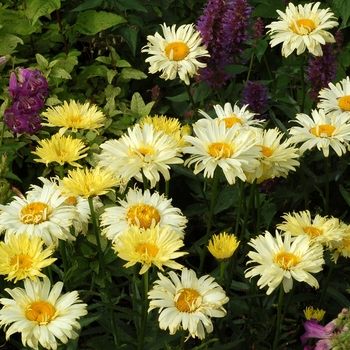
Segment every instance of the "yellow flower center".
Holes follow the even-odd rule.
[[[345,95],[347,96],[344,96],[338,99],[338,104],[339,108],[340,108],[344,111],[350,111],[350,95]]]
[[[35,301],[37,302],[32,302],[27,308],[25,312],[25,316],[31,321],[35,321],[40,324],[46,324],[50,322],[53,318],[55,315],[56,311],[54,307],[51,303],[43,301]]]
[[[153,146],[146,144],[142,142],[140,146],[137,150],[138,151],[133,153],[137,155],[143,160],[148,155],[154,155],[154,150]]]
[[[166,46],[165,51],[166,55],[170,60],[179,61],[183,60],[188,54],[189,54],[190,50],[186,43],[180,42],[172,42]]]
[[[157,209],[151,205],[145,204],[139,204],[137,205],[131,206],[128,211],[126,217],[129,222],[133,225],[137,225],[141,228],[146,229],[151,227],[154,226],[159,223],[160,219],[160,215]]]
[[[23,223],[28,224],[39,224],[45,221],[47,221],[52,211],[47,204],[40,202],[32,202],[34,203],[30,203],[23,207],[20,213],[20,219]]]
[[[274,262],[278,264],[279,264],[280,267],[285,270],[289,270],[292,267],[296,266],[300,261],[298,257],[292,253],[285,252],[281,252],[277,254],[276,254],[274,258]]]
[[[225,122],[226,128],[231,128],[234,124],[238,123],[242,125],[243,124],[241,120],[242,119],[239,119],[234,113],[232,116],[225,118],[224,117],[221,121]]]
[[[151,257],[156,257],[159,251],[158,247],[152,244],[148,244],[146,243],[140,245],[136,248],[136,252],[143,256],[145,255]]]
[[[269,157],[273,154],[273,150],[269,147],[261,145],[260,146],[262,149],[262,153],[265,157]]]
[[[67,156],[68,154],[69,156],[69,152],[62,150],[56,150],[56,153],[59,158],[62,158]]]
[[[310,19],[302,19],[295,21],[295,24],[293,23],[291,27],[294,33],[304,35],[308,34],[313,31],[316,27],[315,22]]]
[[[74,124],[80,124],[82,122],[82,118],[83,117],[79,116],[72,117],[74,116],[70,117],[70,121]]]
[[[318,125],[312,128],[310,131],[312,134],[318,137],[328,137],[332,136],[333,133],[336,128],[334,126],[325,124],[321,124],[323,125]]]
[[[190,288],[186,288],[182,289],[180,294],[177,298],[176,302],[175,303],[176,308],[181,312],[185,312],[190,313],[194,312],[198,307],[198,300],[200,303],[201,297],[201,296],[197,290]]]
[[[319,229],[315,227],[311,226],[307,226],[303,228],[304,233],[312,237],[317,237],[321,235],[322,235],[322,230]]]
[[[24,254],[21,254],[14,256],[11,260],[10,264],[18,269],[23,269],[30,268],[32,264],[32,260],[31,259],[28,255]]]
[[[231,157],[234,153],[234,151],[233,147],[229,144],[222,142],[213,142],[215,143],[211,143],[208,147],[208,153],[213,157],[227,158]]]
[[[76,206],[77,204],[77,200],[75,196],[72,196],[68,197],[65,201],[65,202],[67,205],[71,205]]]

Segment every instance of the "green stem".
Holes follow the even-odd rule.
[[[276,350],[277,348],[278,343],[281,329],[282,327],[281,321],[282,315],[282,307],[284,294],[283,283],[281,283],[280,286],[279,297],[278,302],[277,315],[276,330],[275,337],[273,345],[273,350]]]
[[[219,285],[222,286],[222,284],[224,277],[225,270],[227,263],[227,261],[221,261],[220,264],[220,270]]]
[[[59,169],[60,175],[59,173],[60,179],[62,179],[64,178],[64,168],[62,164],[59,165]]]
[[[147,191],[145,190],[149,189],[149,185],[148,180],[144,174],[142,170],[141,170],[143,182],[144,191]]]
[[[248,218],[249,215],[251,211],[251,209],[255,195],[256,181],[256,179],[255,179],[252,185],[249,197],[248,206],[245,213],[244,218],[241,234],[242,239],[244,236],[245,238],[245,231],[247,226]]]
[[[244,201],[244,195],[245,193],[244,188],[244,184],[243,182],[239,180],[240,181],[236,184],[239,186],[239,199],[237,216],[236,220],[235,231],[235,235],[237,235],[240,221],[240,219],[242,211],[242,205]]]
[[[299,174],[302,186],[302,190],[304,197],[304,206],[305,210],[308,210],[309,208],[309,193],[307,184],[306,179],[302,166],[298,169],[298,174]]]
[[[326,189],[325,200],[325,214],[328,215],[329,215],[329,196],[330,192],[329,183],[329,171],[330,167],[329,162],[329,158],[327,157],[325,157],[325,185]]]
[[[213,184],[211,198],[207,228],[207,230],[204,242],[204,247],[201,255],[200,256],[200,261],[199,274],[201,274],[203,269],[205,258],[207,251],[207,247],[208,241],[210,237],[211,230],[213,219],[214,214],[214,210],[216,202],[217,191],[221,170],[218,166],[214,172]]]
[[[250,81],[249,80],[252,69],[253,64],[255,55],[254,52],[253,52],[251,56],[250,62],[248,70],[247,79],[246,77],[246,82]]]
[[[186,88],[187,93],[189,97],[190,102],[190,106],[193,111],[193,116],[194,118],[192,119],[196,119],[197,109],[191,92],[190,87],[189,85],[185,84],[184,84]]]
[[[1,148],[3,143],[3,139],[5,128],[5,124],[3,121],[3,123],[0,136],[0,148]]]
[[[256,204],[256,210],[257,214],[256,223],[256,235],[260,232],[261,222],[261,212],[260,199],[259,186],[255,185]]]
[[[68,280],[65,278],[67,278],[67,274],[69,269],[68,265],[68,261],[66,252],[66,248],[65,246],[66,242],[59,240],[59,249],[63,265],[64,275],[64,280],[65,286],[68,291],[70,291],[70,284]]]
[[[141,325],[138,340],[138,350],[142,350],[143,349],[145,334],[147,322],[147,320],[148,312],[147,314],[149,302],[148,297],[148,291],[149,287],[148,286],[149,282],[149,278],[148,269],[142,276],[142,313],[141,317],[142,317],[141,321]]]
[[[333,271],[335,263],[331,259],[329,269],[325,283],[322,286],[322,292],[319,300],[317,306],[317,308],[322,308],[323,301],[327,291],[331,276],[332,276]]]
[[[93,204],[93,197],[89,197],[88,200],[90,211],[91,216],[91,220],[98,250],[99,260],[104,280],[105,287],[108,303],[111,307],[110,308],[110,316],[111,320],[114,339],[116,348],[119,348],[120,344],[117,327],[115,321],[112,305],[113,305],[112,300],[111,293],[110,282],[106,273],[106,268],[102,248],[100,238],[100,228],[98,224],[96,215]]]

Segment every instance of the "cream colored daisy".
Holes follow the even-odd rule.
[[[258,184],[268,179],[279,177],[287,177],[289,172],[297,170],[294,168],[300,165],[298,160],[299,156],[298,149],[292,145],[289,139],[283,140],[284,134],[280,132],[278,128],[263,130],[255,127],[255,142],[257,146],[261,147],[262,153],[259,159],[259,166],[251,173],[246,173],[247,177],[247,182],[252,183],[256,179]]]
[[[267,33],[271,36],[270,46],[273,47],[282,43],[282,56],[287,57],[296,49],[298,55],[302,54],[306,49],[315,56],[323,56],[322,45],[335,42],[333,35],[328,30],[339,25],[333,14],[329,8],[325,9],[319,9],[321,3],[319,2],[296,6],[290,2],[287,7],[285,13],[277,9],[279,16],[279,20],[265,26],[270,29]]]
[[[196,74],[199,68],[203,68],[207,65],[197,60],[198,58],[210,56],[205,45],[202,45],[202,40],[200,36],[200,32],[195,29],[193,24],[181,25],[176,31],[176,25],[169,27],[164,23],[161,27],[163,32],[164,38],[157,32],[154,36],[150,35],[147,36],[148,44],[142,48],[141,52],[145,52],[152,55],[145,60],[150,63],[149,72],[153,74],[162,71],[161,78],[167,80],[174,80],[177,76],[188,85],[190,84],[189,78]]]
[[[172,118],[162,115],[160,116],[156,115],[152,117],[150,116],[145,117],[140,123],[141,128],[146,124],[152,124],[154,128],[155,132],[163,131],[164,133],[173,137],[177,143],[180,149],[185,143],[183,136],[192,134],[189,125],[182,126],[177,118]]]
[[[73,100],[72,99],[69,103],[65,100],[63,105],[51,107],[45,112],[42,113],[47,123],[41,123],[45,126],[56,127],[61,127],[59,133],[63,134],[66,130],[70,129],[74,132],[76,132],[80,129],[87,130],[94,130],[103,126],[104,125],[105,117],[103,113],[97,109],[97,105],[90,105],[89,102],[82,104]]]
[[[322,266],[325,262],[323,258],[323,247],[318,243],[312,243],[308,235],[301,235],[292,241],[291,232],[286,232],[283,241],[280,234],[276,230],[276,237],[273,237],[267,230],[264,235],[260,235],[256,238],[251,240],[248,244],[253,247],[255,251],[251,251],[247,254],[250,259],[246,264],[254,263],[259,265],[248,268],[245,272],[245,277],[249,278],[260,275],[257,285],[261,288],[268,286],[267,295],[269,295],[283,282],[284,292],[288,293],[293,288],[293,279],[301,282],[305,282],[311,286],[316,288],[320,287],[317,280],[312,274],[322,271]]]
[[[231,258],[231,257],[237,249],[240,242],[239,242],[234,234],[229,234],[225,232],[222,232],[218,235],[214,234],[211,238],[207,247],[210,253],[219,261],[225,261]]]
[[[345,112],[350,113],[350,79],[347,75],[347,77],[334,85],[333,83],[329,83],[327,88],[322,89],[319,93],[319,102],[317,107],[323,109],[327,112],[335,112],[340,113]]]
[[[34,280],[38,277],[45,277],[45,275],[41,273],[41,269],[52,264],[57,258],[50,258],[54,251],[54,245],[43,249],[44,241],[39,237],[36,236],[30,237],[27,233],[16,236],[17,235],[9,235],[7,243],[3,242],[0,242],[0,275],[7,275],[6,280],[11,280],[15,283],[20,280],[27,278]]]
[[[58,240],[75,240],[75,237],[70,234],[70,227],[76,214],[75,209],[70,206],[64,204],[66,198],[62,196],[61,192],[55,184],[44,184],[41,191],[35,191],[31,190],[27,192],[27,198],[22,198],[17,196],[13,197],[13,201],[6,205],[0,205],[0,226],[5,232],[5,241],[7,242],[10,235],[18,235],[26,233],[31,237],[38,236],[42,238],[47,246],[54,244],[58,244]]]
[[[171,205],[172,200],[156,192],[152,194],[149,190],[143,191],[136,188],[128,191],[124,200],[119,200],[119,205],[107,208],[101,216],[101,226],[104,227],[101,233],[114,242],[123,232],[132,226],[137,226],[142,230],[151,228],[157,225],[160,227],[167,226],[178,234],[183,238],[187,220],[183,215],[180,209]]]
[[[339,220],[336,218],[321,217],[318,213],[312,219],[310,211],[307,210],[298,212],[288,213],[282,216],[284,220],[282,223],[277,225],[277,228],[285,232],[289,232],[293,236],[308,235],[311,241],[319,243],[329,248],[331,248],[338,245],[340,241],[344,238],[345,234],[343,227],[339,225]]]
[[[344,113],[339,114],[331,113],[326,114],[324,110],[311,110],[311,117],[302,113],[296,115],[296,122],[301,126],[296,126],[289,129],[289,133],[291,134],[290,143],[302,143],[299,149],[301,153],[302,153],[315,147],[319,150],[322,151],[325,157],[329,157],[329,148],[331,147],[339,157],[346,152],[346,148],[350,140],[350,114]]]
[[[169,334],[175,334],[180,328],[189,332],[189,337],[204,339],[207,333],[211,333],[213,329],[211,318],[216,317],[225,317],[226,311],[223,307],[229,300],[221,286],[216,282],[214,278],[208,275],[204,275],[198,279],[194,271],[184,268],[181,273],[180,277],[173,271],[169,272],[169,278],[158,272],[159,279],[154,282],[153,288],[148,294],[150,302],[149,312],[155,308],[159,308],[159,328],[165,330],[169,329]]]
[[[45,163],[47,167],[50,162],[56,162],[63,166],[66,163],[76,167],[81,167],[81,165],[76,161],[87,156],[87,153],[83,153],[89,149],[89,147],[85,147],[84,143],[78,139],[74,139],[69,135],[67,137],[58,133],[52,136],[51,139],[46,139],[39,141],[38,140],[39,146],[32,153],[41,158],[33,159],[38,162]]]
[[[150,181],[151,188],[155,187],[156,183],[160,181],[160,177],[159,173],[161,173],[167,182],[170,178],[170,174],[169,170],[171,164],[179,164],[184,163],[180,156],[178,145],[174,138],[166,134],[162,131],[156,132],[152,124],[144,124],[143,129],[137,123],[134,128],[129,128],[126,135],[125,133],[119,140],[109,140],[100,145],[102,152],[97,157],[101,166],[109,166],[116,176],[128,180],[134,177],[138,181],[143,182],[143,176]]]
[[[239,108],[236,103],[233,107],[230,103],[225,103],[224,108],[219,105],[214,105],[214,109],[219,123],[225,123],[226,128],[230,128],[234,125],[237,124],[244,127],[258,126],[262,124],[264,120],[256,119],[257,115],[256,113],[253,113],[248,110],[248,104],[243,106]],[[207,119],[202,119],[198,120],[197,123],[204,126],[206,125],[205,120],[213,120],[205,111],[199,110],[199,112]]]
[[[228,129],[225,123],[218,123],[214,120],[207,120],[207,125],[204,127],[199,124],[194,124],[193,129],[196,136],[184,136],[185,140],[189,142],[192,146],[187,146],[183,147],[183,152],[192,155],[185,161],[185,165],[189,166],[194,163],[194,174],[197,174],[204,170],[204,177],[212,178],[217,167],[221,168],[229,184],[234,184],[237,177],[244,181],[246,180],[245,172],[253,172],[255,168],[259,165],[258,159],[261,155],[261,148],[255,145],[251,134],[249,130],[240,129],[238,123]]]
[[[306,307],[306,309],[304,309],[304,315],[307,320],[314,319],[318,320],[319,323],[323,318],[326,312],[325,310],[319,309],[314,309],[313,306],[309,306],[311,307]]]
[[[80,301],[77,291],[61,294],[63,286],[63,282],[58,282],[51,288],[50,282],[47,277],[42,280],[32,281],[29,279],[25,279],[24,284],[24,288],[4,289],[9,293],[12,298],[1,298],[0,302],[3,306],[0,312],[0,326],[5,328],[7,341],[13,333],[21,333],[21,337],[23,345],[35,350],[42,348],[56,350],[61,343],[66,344],[69,339],[74,339],[78,337],[77,331],[81,328],[78,319],[87,314],[86,307],[88,306]]]
[[[180,269],[184,266],[173,260],[188,253],[184,252],[177,251],[184,246],[182,238],[173,230],[168,226],[159,227],[157,224],[156,226],[143,230],[136,226],[132,226],[124,231],[123,233],[113,245],[113,249],[122,260],[129,261],[123,266],[128,268],[140,262],[142,266],[139,273],[143,274],[153,265],[154,265],[163,272],[163,265],[175,269]]]
[[[337,242],[333,248],[333,249],[331,253],[331,258],[336,264],[340,256],[342,256],[346,258],[350,258],[350,226],[339,220],[339,228],[343,230],[344,231],[344,235],[341,240]]]
[[[62,192],[62,194],[68,197],[73,196],[80,196],[84,198],[87,198],[95,196],[100,196],[115,190],[112,188],[119,186],[121,182],[121,180],[115,177],[113,172],[107,167],[105,168],[101,168],[98,166],[94,168],[89,168],[70,170],[68,172],[68,176],[64,177],[61,181],[59,188]]]

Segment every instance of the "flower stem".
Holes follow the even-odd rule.
[[[273,350],[276,350],[277,348],[278,343],[281,329],[282,327],[281,323],[282,313],[282,307],[284,294],[283,283],[281,283],[280,286],[279,297],[278,302],[277,315],[276,330],[275,337],[273,345]]]
[[[110,315],[112,326],[113,335],[116,348],[119,348],[120,344],[117,327],[116,325],[112,307],[113,303],[112,302],[111,293],[110,282],[106,273],[106,269],[100,238],[100,228],[97,222],[97,219],[93,204],[93,198],[88,196],[88,200],[90,211],[92,224],[98,250],[99,260],[104,280],[105,287],[107,298],[108,303],[111,307],[110,308]]]
[[[201,255],[200,256],[200,261],[199,274],[201,274],[203,269],[205,258],[207,251],[207,247],[208,241],[210,237],[212,223],[214,214],[214,210],[216,202],[217,191],[221,170],[220,172],[220,168],[216,167],[214,174],[212,191],[211,198],[207,228],[207,230],[204,242],[204,247]]]
[[[224,277],[225,270],[227,263],[227,261],[221,261],[220,264],[220,270],[219,285],[222,286],[222,284]]]
[[[141,318],[142,316],[140,330],[138,338],[138,350],[142,350],[143,348],[144,343],[145,333],[147,322],[147,318],[148,314],[147,312],[149,303],[148,296],[148,289],[149,289],[148,285],[149,281],[149,277],[148,270],[142,275],[142,311]]]
[[[329,158],[327,157],[325,157],[325,185],[326,189],[325,198],[325,214],[328,215],[329,215],[329,195],[330,191],[329,186],[329,169],[330,167],[329,162]]]
[[[332,276],[335,263],[331,259],[329,269],[326,279],[325,283],[322,286],[322,292],[319,300],[317,306],[317,308],[321,308],[323,304],[323,301],[327,291],[331,276]]]

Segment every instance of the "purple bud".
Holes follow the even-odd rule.
[[[20,90],[20,87],[19,87],[16,75],[14,72],[11,72],[9,84],[9,86],[8,90],[12,99],[16,99],[17,96]]]
[[[0,66],[4,65],[10,58],[12,56],[8,55],[6,55],[1,57],[0,58]]]

